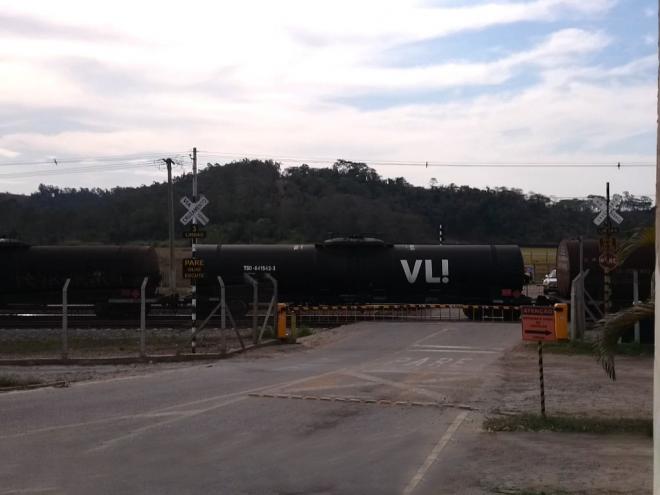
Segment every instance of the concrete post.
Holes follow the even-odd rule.
[[[221,276],[218,276],[217,278],[220,285],[220,295],[221,327],[221,351],[224,355],[227,351],[226,332],[226,296],[225,285],[223,280]]]
[[[63,286],[62,291],[62,359],[68,359],[68,289],[71,279],[67,278]]]
[[[584,336],[584,330],[586,325],[585,314],[586,307],[584,285],[584,279],[588,272],[589,271],[578,274],[572,281],[571,288],[570,330],[569,336],[570,340],[581,340]]]
[[[253,288],[252,319],[253,339],[253,343],[257,345],[259,335],[258,334],[258,281],[248,274],[244,274],[244,278]]]
[[[297,315],[295,311],[290,315],[291,321],[291,328],[290,339],[290,343],[295,344],[297,341]]]
[[[639,304],[639,283],[638,270],[633,270],[633,305]],[[634,326],[634,343],[639,345],[640,341],[640,325],[637,321]]]
[[[146,357],[146,335],[145,337],[146,329],[146,286],[148,282],[149,277],[144,277],[143,281],[141,285],[141,294],[140,317],[140,357]]]
[[[276,330],[277,320],[277,311],[278,289],[278,284],[276,279],[269,274],[265,274],[265,277],[269,279],[273,285],[273,295],[272,297],[260,331],[257,340],[257,344],[260,342],[271,314],[273,314],[273,327],[274,331]]]
[[[268,273],[264,276],[269,280],[270,280],[273,286],[273,296],[274,306],[276,309],[279,301],[278,298],[278,283],[276,279]]]
[[[569,335],[569,339],[572,341],[576,340],[577,336],[577,328],[578,324],[577,319],[578,310],[577,305],[577,286],[576,279],[574,279],[571,286],[570,301],[570,314]]]

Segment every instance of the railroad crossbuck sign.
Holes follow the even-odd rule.
[[[623,217],[616,212],[616,211],[622,202],[622,197],[616,193],[610,201],[608,210],[606,199],[597,197],[592,200],[595,206],[600,212],[593,221],[597,225],[601,225],[608,216],[615,222],[619,224],[623,221]]]
[[[201,224],[205,225],[209,222],[209,218],[200,211],[209,203],[208,199],[204,195],[200,195],[199,200],[196,202],[191,201],[188,197],[185,196],[181,198],[180,202],[188,211],[180,219],[180,221],[184,226],[194,219]]]
[[[555,312],[553,307],[549,306],[521,306],[522,333],[522,339],[526,341],[556,341],[555,322]]]

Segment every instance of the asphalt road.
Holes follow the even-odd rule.
[[[461,447],[461,439],[475,433],[483,392],[502,352],[520,340],[520,324],[490,323],[374,323],[353,324],[345,337],[314,349],[285,353],[273,352],[271,357],[245,357],[132,377],[77,384],[65,389],[45,389],[0,395],[0,493],[79,494],[312,494],[422,494],[457,493],[443,490],[443,477],[450,473],[453,488],[463,467],[453,459]]]

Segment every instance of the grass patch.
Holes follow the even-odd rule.
[[[311,335],[314,333],[312,329],[308,326],[307,325],[303,325],[296,328],[296,337],[300,338],[301,337],[306,337]]]
[[[652,436],[652,419],[632,418],[601,418],[570,416],[549,416],[543,417],[537,414],[519,414],[515,415],[487,418],[482,426],[488,431],[508,432],[513,431],[547,431],[577,433],[598,433],[602,434],[617,433],[632,433]]]
[[[544,343],[543,348],[544,352],[569,355],[595,355],[593,342],[571,341],[567,342],[556,342]],[[654,352],[654,346],[649,344],[619,343],[616,350],[616,355],[637,356],[653,356]],[[527,348],[536,350],[537,344],[526,344]]]
[[[13,375],[0,375],[0,389],[2,388],[17,387],[22,386],[33,385],[42,383],[42,381],[38,379],[31,377],[20,377]]]

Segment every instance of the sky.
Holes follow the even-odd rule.
[[[657,3],[653,0],[336,0],[98,1],[0,1],[0,191],[31,193],[40,183],[71,187],[133,186],[166,180],[161,158],[172,157],[179,161],[175,174],[191,171],[190,149],[198,147],[200,165],[244,158],[273,158],[286,166],[329,166],[338,158],[365,162],[385,177],[403,177],[414,185],[428,186],[430,180],[476,187],[511,187],[559,198],[603,194],[608,180],[612,191],[654,196],[657,75]]]

